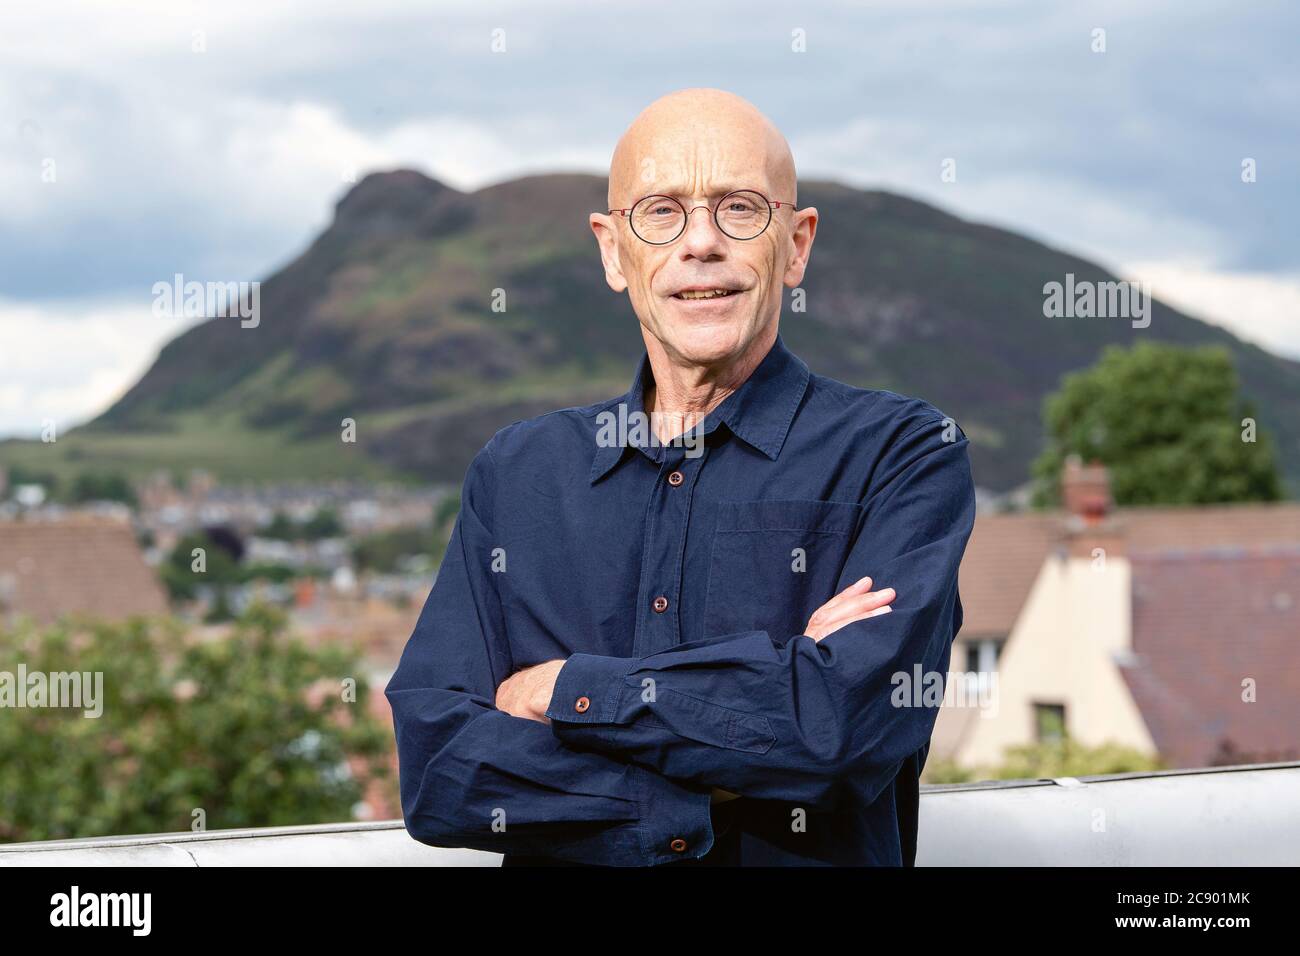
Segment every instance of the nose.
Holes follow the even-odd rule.
[[[721,256],[725,250],[727,238],[717,227],[709,207],[702,205],[688,209],[686,226],[679,241],[681,252],[684,256],[700,259],[712,259]],[[695,213],[703,211],[704,215],[698,218]]]

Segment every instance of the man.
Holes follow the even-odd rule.
[[[852,387],[812,374],[777,335],[783,287],[801,283],[819,222],[816,208],[797,209],[794,160],[781,133],[748,102],[723,91],[692,89],[665,96],[644,111],[620,139],[610,167],[608,213],[590,216],[610,288],[629,294],[647,350],[629,392],[620,398],[512,424],[495,435],[468,468],[458,519],[438,577],[386,693],[394,711],[405,825],[422,842],[503,852],[507,863],[654,864],[911,864],[914,860],[919,778],[940,700],[920,692],[944,673],[962,616],[956,574],[975,514],[965,435],[929,403]]]

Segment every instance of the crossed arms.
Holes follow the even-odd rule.
[[[938,711],[891,704],[893,675],[941,669],[960,619],[956,573],[975,512],[965,440],[943,442],[939,423],[917,428],[892,443],[866,497],[863,530],[848,555],[833,599],[813,616],[804,634],[775,636],[759,630],[710,637],[639,659],[580,654],[524,670],[514,667],[497,590],[487,564],[493,547],[494,467],[491,444],[476,457],[466,478],[460,513],[441,570],[386,693],[394,711],[404,817],[410,834],[423,842],[614,865],[650,864],[704,854],[711,840],[710,801],[715,791],[797,804],[812,811],[833,809],[850,777],[855,799],[873,800],[893,779],[902,761],[927,743]],[[897,587],[873,593],[868,577]]]

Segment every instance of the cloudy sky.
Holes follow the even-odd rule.
[[[532,171],[605,171],[613,142],[640,108],[664,92],[687,86],[726,87],[752,100],[788,134],[801,175],[901,191],[970,218],[1008,226],[1152,284],[1158,296],[1280,353],[1300,358],[1300,74],[1295,55],[1300,9],[1284,2],[867,2],[580,2],[241,0],[130,2],[43,2],[0,6],[0,434],[36,434],[47,417],[66,427],[95,414],[128,387],[187,320],[153,316],[151,285],[180,271],[188,280],[264,279],[324,227],[350,176],[376,169],[415,167],[464,190]],[[957,182],[940,180],[946,158],[956,159]],[[1258,181],[1242,183],[1242,162],[1253,159]]]

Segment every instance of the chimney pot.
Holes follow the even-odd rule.
[[[1085,465],[1077,454],[1067,458],[1062,474],[1062,501],[1066,512],[1090,524],[1100,522],[1110,512],[1112,504],[1110,493],[1108,471],[1104,465],[1094,460]]]

